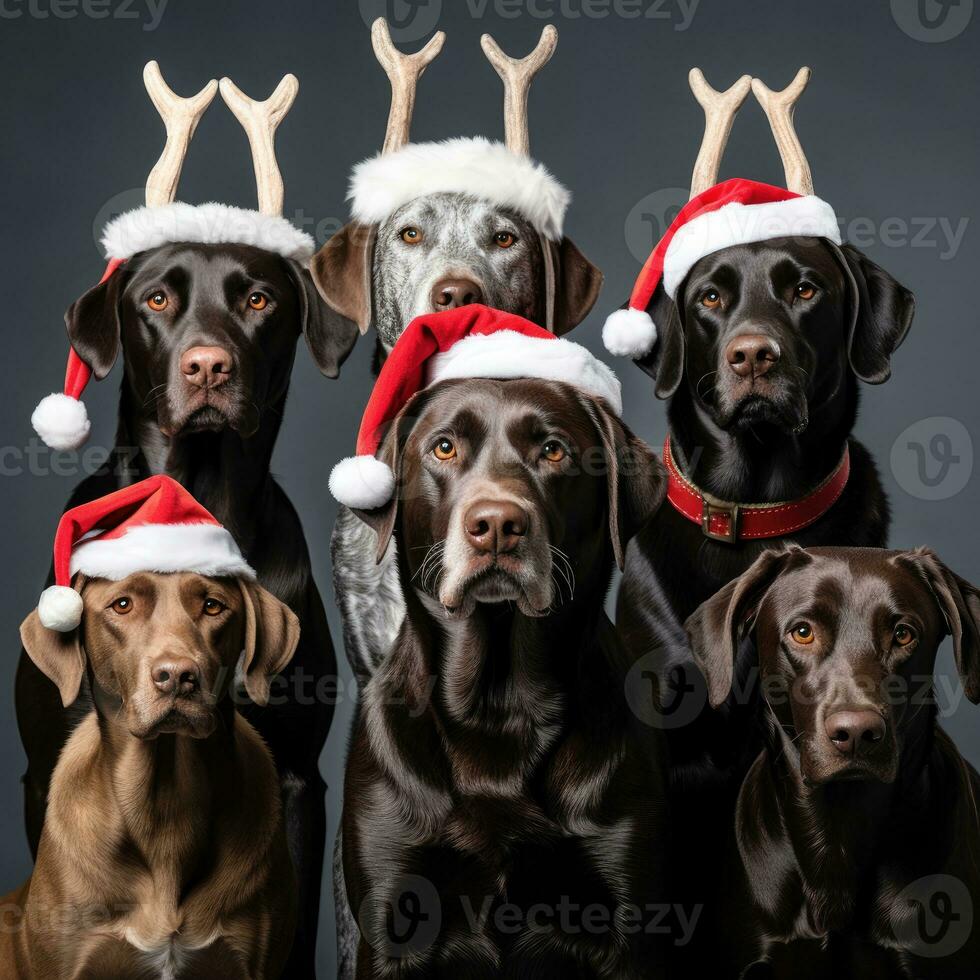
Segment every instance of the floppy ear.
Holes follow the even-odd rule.
[[[41,624],[36,608],[21,624],[20,635],[24,648],[36,666],[58,687],[63,705],[68,708],[78,697],[86,663],[85,653],[82,647],[79,628],[66,632],[49,629]]]
[[[372,259],[377,226],[351,222],[334,234],[313,257],[311,264],[312,278],[320,294],[332,310],[356,324],[362,334],[366,333],[372,322]]]
[[[309,272],[294,260],[287,260],[288,267],[297,289],[303,332],[312,355],[321,373],[330,378],[336,378],[342,365],[351,351],[359,335],[359,330],[356,323],[332,309],[319,295]]]
[[[554,295],[553,332],[559,336],[571,330],[585,319],[597,300],[603,281],[603,273],[588,260],[571,239],[564,236],[558,244],[542,238],[542,247],[551,251],[554,274]]]
[[[643,441],[634,436],[606,406],[603,401],[583,397],[583,405],[593,420],[602,440],[608,492],[609,530],[617,565],[622,571],[627,543],[636,535],[659,508],[665,496],[667,487],[667,474],[662,462]]]
[[[685,623],[693,654],[706,679],[710,704],[716,708],[726,700],[731,688],[735,660],[740,642],[752,629],[759,604],[775,578],[785,570],[791,558],[808,560],[805,552],[796,545],[783,550],[768,550],[759,556],[746,572],[725,586],[698,607]]]
[[[898,556],[900,560],[912,563],[925,577],[942,611],[953,642],[955,660],[967,698],[974,704],[980,703],[980,590],[951,571],[931,549],[923,547]]]
[[[843,269],[850,291],[850,324],[848,342],[849,358],[852,369],[857,377],[870,384],[881,384],[891,375],[890,358],[906,337],[911,325],[915,310],[914,295],[886,272],[849,244],[841,247],[829,243]]]
[[[70,343],[76,352],[91,369],[96,380],[102,380],[110,371],[117,357],[120,345],[120,303],[125,274],[122,270],[116,270],[107,280],[91,288],[72,304],[64,314]]]
[[[677,305],[665,292],[660,282],[647,309],[655,325],[657,332],[657,340],[652,350],[644,357],[636,360],[637,365],[655,380],[655,393],[658,399],[669,399],[676,391],[682,380],[685,364],[685,343],[682,320]]]
[[[261,707],[269,703],[270,679],[282,671],[292,658],[299,640],[300,628],[298,617],[286,605],[262,587],[253,582],[240,581],[246,618],[243,667],[245,689],[252,701]]]

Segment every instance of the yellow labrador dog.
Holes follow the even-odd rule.
[[[36,609],[21,626],[22,643],[33,661],[58,686],[65,706],[74,703],[84,679],[91,688],[95,708],[77,727],[64,748],[52,780],[47,817],[32,878],[5,903],[6,928],[0,931],[0,974],[5,978],[127,978],[278,978],[290,950],[295,922],[295,887],[280,810],[278,782],[269,749],[233,705],[236,666],[241,658],[240,682],[255,703],[268,703],[271,677],[287,665],[299,639],[298,619],[284,604],[250,580],[185,573],[137,572],[117,581],[76,575],[73,585],[82,598],[81,626],[64,633],[44,627]]]

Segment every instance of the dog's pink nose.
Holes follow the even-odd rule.
[[[180,370],[188,382],[202,388],[217,387],[229,379],[232,369],[232,358],[228,351],[219,347],[194,347],[185,351],[180,360]]]
[[[195,693],[200,685],[200,675],[197,665],[188,658],[165,657],[156,660],[151,669],[151,677],[154,685],[161,693],[170,695],[185,696]]]
[[[517,503],[486,500],[482,500],[473,504],[467,511],[464,517],[464,527],[468,540],[478,550],[494,554],[503,554],[513,551],[527,532],[529,523],[527,513]]]
[[[845,755],[859,755],[874,748],[884,737],[887,728],[883,718],[876,710],[867,709],[852,711],[838,711],[831,714],[825,719],[825,730],[828,737],[837,749]]]
[[[433,287],[430,296],[431,304],[435,312],[483,302],[483,294],[479,285],[474,281],[463,278],[439,280]]]
[[[771,338],[760,334],[752,334],[735,337],[726,347],[725,356],[728,363],[735,374],[743,378],[764,376],[780,359],[779,345]]]

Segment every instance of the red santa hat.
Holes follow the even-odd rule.
[[[395,477],[388,465],[374,457],[391,422],[416,393],[445,379],[468,378],[501,379],[535,378],[568,383],[593,396],[602,397],[618,416],[622,410],[620,383],[611,369],[582,346],[561,338],[519,316],[474,304],[413,319],[396,343],[383,366],[366,407],[357,438],[356,454],[335,465],[329,479],[330,492],[342,505],[368,511],[387,504],[395,490]]]
[[[43,626],[63,633],[80,625],[83,606],[81,596],[70,585],[77,572],[96,578],[119,580],[139,571],[163,573],[194,572],[207,576],[255,578],[255,573],[243,557],[231,534],[177,482],[167,476],[157,475],[65,512],[59,522],[54,544],[55,584],[44,590],[38,604],[38,614]]]
[[[839,223],[833,208],[815,195],[803,196],[785,189],[754,181],[736,178],[715,185],[690,200],[676,217],[645,263],[635,283],[627,308],[615,311],[607,318],[603,330],[603,343],[610,354],[639,358],[650,352],[656,340],[656,327],[648,311],[658,284],[663,283],[664,291],[672,299],[694,265],[704,257],[727,247],[789,237],[822,237],[841,244]]]
[[[465,137],[425,143],[410,143],[393,152],[381,153],[356,165],[351,178],[348,196],[354,220],[367,224],[381,223],[402,206],[421,196],[441,192],[466,194],[517,212],[548,240],[559,241],[562,236],[564,219],[570,200],[570,193],[542,164],[510,149],[502,143],[479,137]]]
[[[310,258],[315,250],[312,237],[281,216],[211,202],[194,206],[179,201],[164,205],[141,207],[120,215],[105,227],[102,240],[108,264],[100,282],[105,282],[130,258],[140,252],[170,243],[215,244],[231,243],[251,245],[302,262]],[[56,450],[78,449],[88,438],[90,423],[84,403],[80,399],[91,376],[91,370],[74,349],[70,348],[63,392],[52,393],[41,400],[31,417],[32,426],[45,444]]]

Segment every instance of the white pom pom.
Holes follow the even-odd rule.
[[[44,627],[60,632],[68,632],[79,626],[82,617],[83,603],[81,594],[69,587],[55,585],[47,588],[42,592],[38,604],[38,616]]]
[[[329,488],[331,493],[338,502],[354,509],[372,510],[388,503],[394,493],[395,483],[394,475],[388,465],[372,456],[362,455],[344,459],[335,465],[329,477]]]
[[[627,356],[635,359],[644,356],[652,350],[657,338],[656,328],[650,316],[646,311],[630,307],[613,312],[606,320],[601,334],[607,352],[616,356]]]
[[[90,429],[90,424],[84,404],[79,400],[62,393],[52,393],[41,400],[31,417],[32,426],[46,445],[56,450],[71,450],[79,448],[87,440]]]

